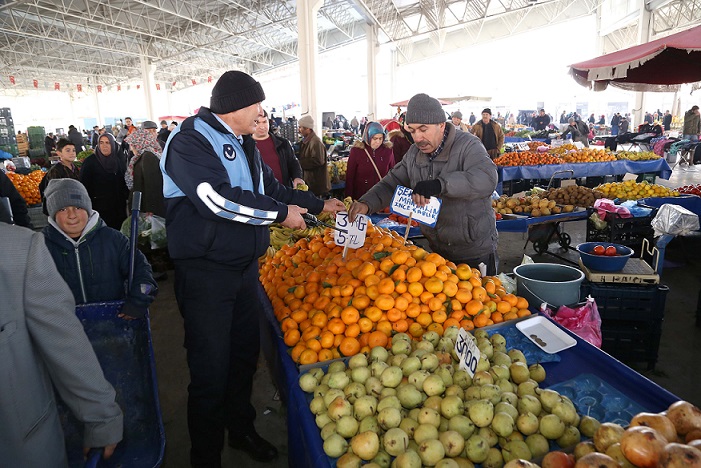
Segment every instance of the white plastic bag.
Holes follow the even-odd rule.
[[[678,236],[682,236],[689,235],[691,232],[699,230],[699,217],[694,213],[679,205],[671,204],[663,204],[656,215],[651,224],[655,232],[655,236],[659,236],[664,234]]]

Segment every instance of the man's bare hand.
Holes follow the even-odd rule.
[[[335,199],[324,200],[324,207],[322,211],[325,212],[336,213],[340,211],[344,211],[346,209],[344,204],[340,200],[333,198]]]
[[[355,220],[356,216],[360,214],[364,215],[368,213],[369,209],[368,205],[361,202],[355,201],[351,206],[349,212],[349,219],[351,223]]]
[[[111,444],[104,447],[103,450],[103,459],[109,459],[113,454],[117,445],[116,442],[115,444]],[[84,447],[83,449],[83,453],[86,458],[90,450],[90,447]]]
[[[293,187],[295,188],[299,185],[306,185],[305,181],[303,179],[299,178],[295,178],[292,183],[293,183]]]
[[[294,229],[306,229],[306,224],[301,215],[307,212],[307,209],[296,205],[288,205],[288,213],[286,218],[281,224],[286,227]]]
[[[422,207],[426,205],[430,202],[430,198],[427,198],[421,195],[414,193],[412,195],[412,199],[413,203],[420,207]]]

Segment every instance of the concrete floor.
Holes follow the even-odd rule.
[[[678,396],[701,407],[701,374],[697,358],[701,355],[701,328],[694,326],[701,281],[701,237],[689,238],[676,238],[667,246],[665,267],[660,282],[669,286],[658,362],[654,371],[646,371],[644,365],[633,367],[644,375]],[[162,410],[166,434],[166,454],[164,466],[170,468],[189,467],[189,443],[186,418],[187,387],[189,379],[183,344],[182,319],[178,312],[173,291],[173,271],[168,278],[160,284],[160,295],[151,307],[152,331]],[[243,453],[226,447],[223,454],[223,465],[227,467],[245,468],[262,466],[271,467],[287,467],[287,428],[284,405],[275,398],[275,391],[267,366],[261,360],[254,384],[254,404],[258,412],[257,423],[258,431],[278,448],[280,455],[273,463],[260,463],[253,461]],[[524,250],[527,235],[519,233],[501,233],[499,243],[500,271],[509,272],[520,263],[524,252],[538,262],[560,263],[558,259],[547,254],[536,255],[530,243]],[[701,167],[689,167],[676,166],[670,181],[658,181],[667,186],[675,187],[690,183],[701,183]],[[585,241],[585,221],[563,223],[565,231],[572,236],[572,245]],[[576,261],[578,254],[570,250],[559,254]],[[557,246],[553,243],[551,251],[556,252]]]

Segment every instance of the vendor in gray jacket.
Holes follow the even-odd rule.
[[[112,455],[116,445],[122,439],[123,425],[122,412],[115,401],[115,390],[105,379],[92,347],[75,312],[75,303],[70,290],[54,266],[42,235],[21,227],[0,223],[0,236],[11,248],[6,251],[0,264],[0,390],[0,467],[68,467],[64,438],[55,401],[54,388],[74,414],[84,425],[83,443],[84,449],[104,447],[106,458]]]
[[[466,132],[456,132],[454,125],[446,125],[444,112],[438,100],[425,94],[417,94],[409,100],[404,127],[412,135],[414,142],[402,160],[383,179],[352,205],[349,214],[352,221],[357,214],[374,213],[390,205],[396,186],[402,185],[413,189],[412,199],[419,207],[427,204],[431,196],[439,197],[443,203],[435,227],[421,226],[421,231],[429,242],[431,250],[456,263],[465,263],[474,268],[481,263],[486,264],[488,276],[496,274],[498,261],[496,221],[490,197],[497,185],[497,169],[478,138]]]

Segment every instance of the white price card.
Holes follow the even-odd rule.
[[[390,206],[390,210],[392,213],[407,217],[411,215],[413,220],[431,227],[435,226],[441,207],[442,201],[435,197],[431,197],[427,205],[420,207],[413,202],[411,197],[413,193],[412,189],[400,185],[396,187]]]
[[[519,151],[530,151],[530,146],[525,142],[518,142],[517,145]]]
[[[480,359],[481,353],[477,346],[476,341],[463,327],[459,331],[455,346],[455,350],[459,358],[459,367],[467,371],[470,376],[473,377],[476,371],[477,365]]]
[[[357,215],[352,224],[349,220],[347,211],[337,212],[336,219],[336,227],[347,232],[342,232],[338,230],[334,230],[334,241],[336,245],[356,249],[364,245],[367,233],[368,217],[364,215]]]

